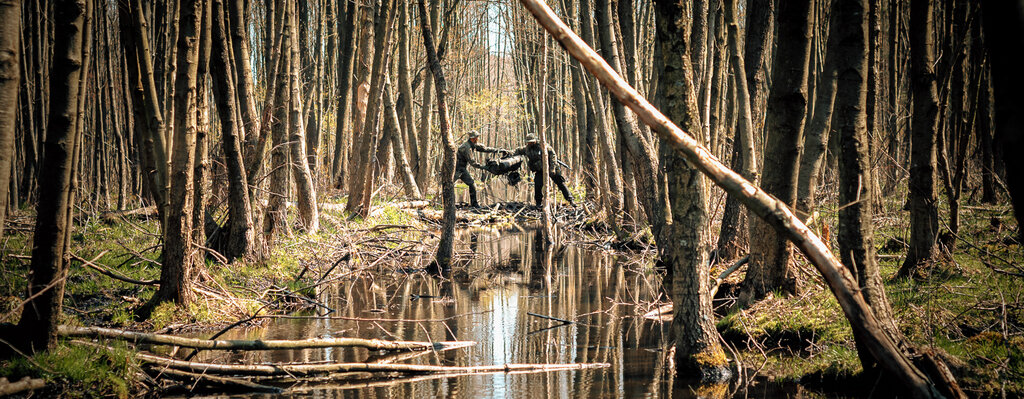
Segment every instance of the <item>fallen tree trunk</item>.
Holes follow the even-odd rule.
[[[25,377],[20,380],[12,383],[7,380],[7,378],[0,378],[0,396],[4,396],[13,394],[28,390],[40,389],[45,386],[45,380],[41,379],[32,379],[29,377]]]
[[[879,363],[892,377],[900,381],[914,397],[938,397],[942,396],[934,383],[939,382],[929,378],[916,367],[881,328],[872,310],[865,301],[853,276],[831,252],[826,244],[792,213],[788,206],[772,197],[758,187],[724,165],[707,149],[667,118],[636,91],[593,50],[565,25],[543,0],[519,0],[553,37],[621,102],[635,112],[642,121],[652,127],[666,143],[686,158],[689,163],[706,175],[729,194],[737,197],[747,208],[789,239],[799,248],[822,275],[840,304],[855,334],[864,338],[864,344]]]
[[[611,367],[606,363],[535,364],[512,364],[481,366],[444,366],[413,364],[357,363],[302,363],[280,364],[223,364],[185,361],[137,352],[136,357],[140,361],[174,369],[209,374],[256,376],[305,376],[329,373],[352,372],[391,372],[415,374],[461,373],[532,372],[589,369]]]
[[[168,335],[144,333],[97,327],[84,327],[60,326],[57,333],[61,336],[70,337],[105,338],[125,340],[137,343],[177,346],[196,349],[231,350],[263,350],[341,347],[359,347],[374,350],[442,350],[471,346],[477,343],[470,341],[429,342],[411,341],[389,341],[374,339],[350,338],[317,338],[301,340],[209,340]]]
[[[137,280],[110,269],[98,265],[93,263],[98,259],[104,255],[107,251],[103,251],[91,261],[82,258],[74,254],[70,254],[70,258],[80,262],[84,265],[98,272],[99,273],[114,279],[133,284],[139,285],[158,286],[160,281],[156,280]]]
[[[714,298],[722,282],[730,275],[738,270],[738,269],[749,261],[750,256],[746,255],[737,261],[727,269],[720,273],[719,276],[714,279],[712,288],[711,288],[709,297]]]
[[[128,217],[145,218],[158,218],[159,216],[156,206],[149,206],[136,209],[128,210],[105,211],[100,214],[100,217],[103,222],[107,224],[115,224]]]

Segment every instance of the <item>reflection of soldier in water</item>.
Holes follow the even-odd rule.
[[[469,243],[470,250],[473,254],[477,254],[478,253],[479,241],[479,233],[474,231],[470,233],[470,245]]]
[[[545,280],[544,278],[551,268],[551,252],[553,249],[553,245],[548,245],[543,236],[539,231],[533,231],[531,246],[532,256],[532,261],[530,265],[530,272],[529,287],[532,289],[539,289],[543,288]]]
[[[488,153],[498,153],[500,149],[488,147],[478,144],[479,133],[476,131],[470,131],[467,141],[458,148],[454,179],[457,181],[462,180],[468,187],[472,207],[480,207],[477,198],[477,194],[474,179],[466,167],[471,165],[478,169],[486,170],[483,166],[475,161],[472,156],[473,151]]]
[[[541,205],[543,198],[544,177],[542,174],[542,162],[543,150],[535,135],[529,133],[526,138],[526,145],[514,151],[513,155],[524,155],[527,159],[528,167],[534,174],[534,195],[536,204]],[[570,205],[574,205],[572,196],[565,184],[565,178],[561,175],[560,167],[554,152],[550,146],[546,146],[548,154],[549,174],[551,180],[556,186]]]

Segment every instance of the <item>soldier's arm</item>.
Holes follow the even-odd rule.
[[[501,149],[489,147],[479,144],[473,144],[473,147],[475,151],[486,153],[495,153],[499,151]]]

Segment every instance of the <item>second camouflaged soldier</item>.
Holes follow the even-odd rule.
[[[526,145],[516,150],[513,154],[526,156],[528,167],[534,174],[534,193],[535,201],[538,206],[542,203],[543,195],[543,182],[541,178],[542,168],[542,159],[543,151],[535,135],[529,133],[526,138]],[[565,183],[565,178],[561,175],[559,164],[551,147],[547,146],[549,165],[549,175],[552,181],[556,186],[570,205],[574,206],[573,198]]]

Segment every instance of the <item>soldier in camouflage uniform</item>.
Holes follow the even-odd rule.
[[[543,194],[543,180],[541,175],[542,169],[542,150],[536,136],[532,134],[528,134],[526,140],[526,145],[514,151],[513,155],[524,155],[527,159],[528,168],[534,173],[534,194],[537,205],[542,204]],[[549,175],[552,181],[556,186],[570,205],[574,206],[572,195],[565,184],[565,180],[560,171],[559,163],[552,148],[547,146],[549,165]]]
[[[473,151],[488,153],[504,152],[504,150],[484,146],[478,143],[479,133],[476,131],[470,131],[467,141],[460,146],[457,151],[457,157],[454,177],[456,181],[461,180],[468,186],[471,203],[471,206],[476,207],[480,206],[477,199],[477,194],[474,180],[467,167],[471,165],[478,169],[486,170],[483,166],[475,161],[472,156]]]

